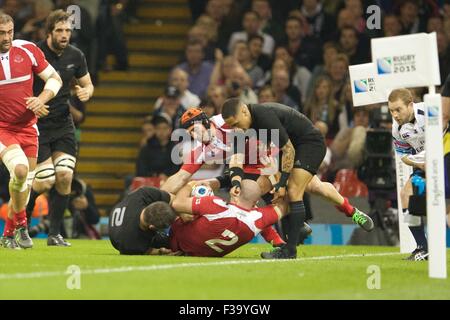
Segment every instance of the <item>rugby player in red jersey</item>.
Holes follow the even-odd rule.
[[[286,213],[287,206],[282,203],[273,204],[263,207],[254,207],[260,198],[261,193],[257,182],[247,179],[242,181],[240,194],[229,203],[217,196],[195,197],[189,196],[192,188],[188,187],[181,189],[172,203],[173,210],[193,215],[193,220],[186,223],[179,217],[172,223],[170,234],[170,249],[174,252],[182,251],[185,255],[196,256],[221,257],[231,252],[250,241],[263,230],[279,221]]]
[[[47,62],[43,53],[36,45],[30,42],[21,40],[13,40],[14,28],[14,20],[8,15],[0,13],[0,158],[7,168],[10,174],[9,190],[11,195],[10,208],[1,243],[4,247],[15,249],[22,247],[27,248],[32,247],[33,244],[28,234],[25,207],[27,203],[38,151],[38,132],[36,124],[37,118],[48,114],[48,108],[45,104],[57,94],[62,85],[62,80],[52,66]],[[38,96],[33,96],[33,74],[38,75],[45,83],[43,90]]]

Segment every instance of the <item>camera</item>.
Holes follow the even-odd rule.
[[[358,172],[359,177],[367,186],[370,191],[377,190],[395,190],[396,186],[395,165],[394,158],[392,152],[392,135],[390,131],[383,129],[374,129],[368,131],[367,134],[365,148],[365,159]]]

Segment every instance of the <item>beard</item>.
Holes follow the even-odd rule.
[[[8,41],[6,42],[2,42],[0,45],[0,53],[4,53],[8,52],[11,47],[12,43],[13,42]]]
[[[52,44],[53,48],[54,48],[59,51],[62,51],[63,50],[68,46],[69,42],[67,41],[66,43],[62,44],[57,41],[53,38],[52,39]]]

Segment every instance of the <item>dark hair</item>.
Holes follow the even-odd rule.
[[[261,18],[258,12],[251,10],[248,11],[244,13],[244,17],[249,14],[253,14],[258,20],[261,20]]]
[[[9,15],[4,13],[0,13],[0,24],[5,24],[9,22],[15,23],[14,22],[13,18]]]
[[[151,225],[155,226],[156,229],[162,230],[170,226],[170,224],[174,221],[176,217],[175,213],[169,204],[163,201],[157,201],[144,208],[143,214],[143,220],[146,226],[147,227]]]
[[[264,43],[264,37],[258,34],[253,34],[255,35],[250,35],[247,41],[247,43],[250,43],[252,40],[257,39],[261,40],[262,43]]]
[[[45,27],[47,35],[52,33],[54,29],[56,24],[60,22],[66,22],[70,20],[71,14],[68,13],[61,9],[54,11],[50,13],[46,20],[46,25]]]
[[[222,115],[224,119],[235,116],[237,113],[241,104],[241,102],[239,98],[230,98],[225,101],[222,108]]]

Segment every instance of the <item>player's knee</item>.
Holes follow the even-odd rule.
[[[17,181],[22,182],[26,182],[28,174],[28,165],[21,164],[17,164],[14,168],[14,176]]]
[[[42,164],[38,165],[35,171],[35,178],[33,184],[33,188],[36,192],[40,193],[45,192],[51,189],[55,182],[55,171],[52,163],[48,163],[46,164]]]
[[[54,165],[55,171],[57,174],[64,173],[68,173],[73,174],[73,173],[75,169],[76,162],[76,158],[73,156],[67,154],[63,154],[54,160]]]
[[[66,189],[70,187],[72,182],[73,174],[71,171],[63,171],[61,172],[56,172],[56,187],[60,189]]]
[[[318,182],[312,181],[307,185],[306,189],[308,192],[316,194],[320,194],[324,193],[324,188],[322,187],[326,186],[327,183],[325,182]]]

